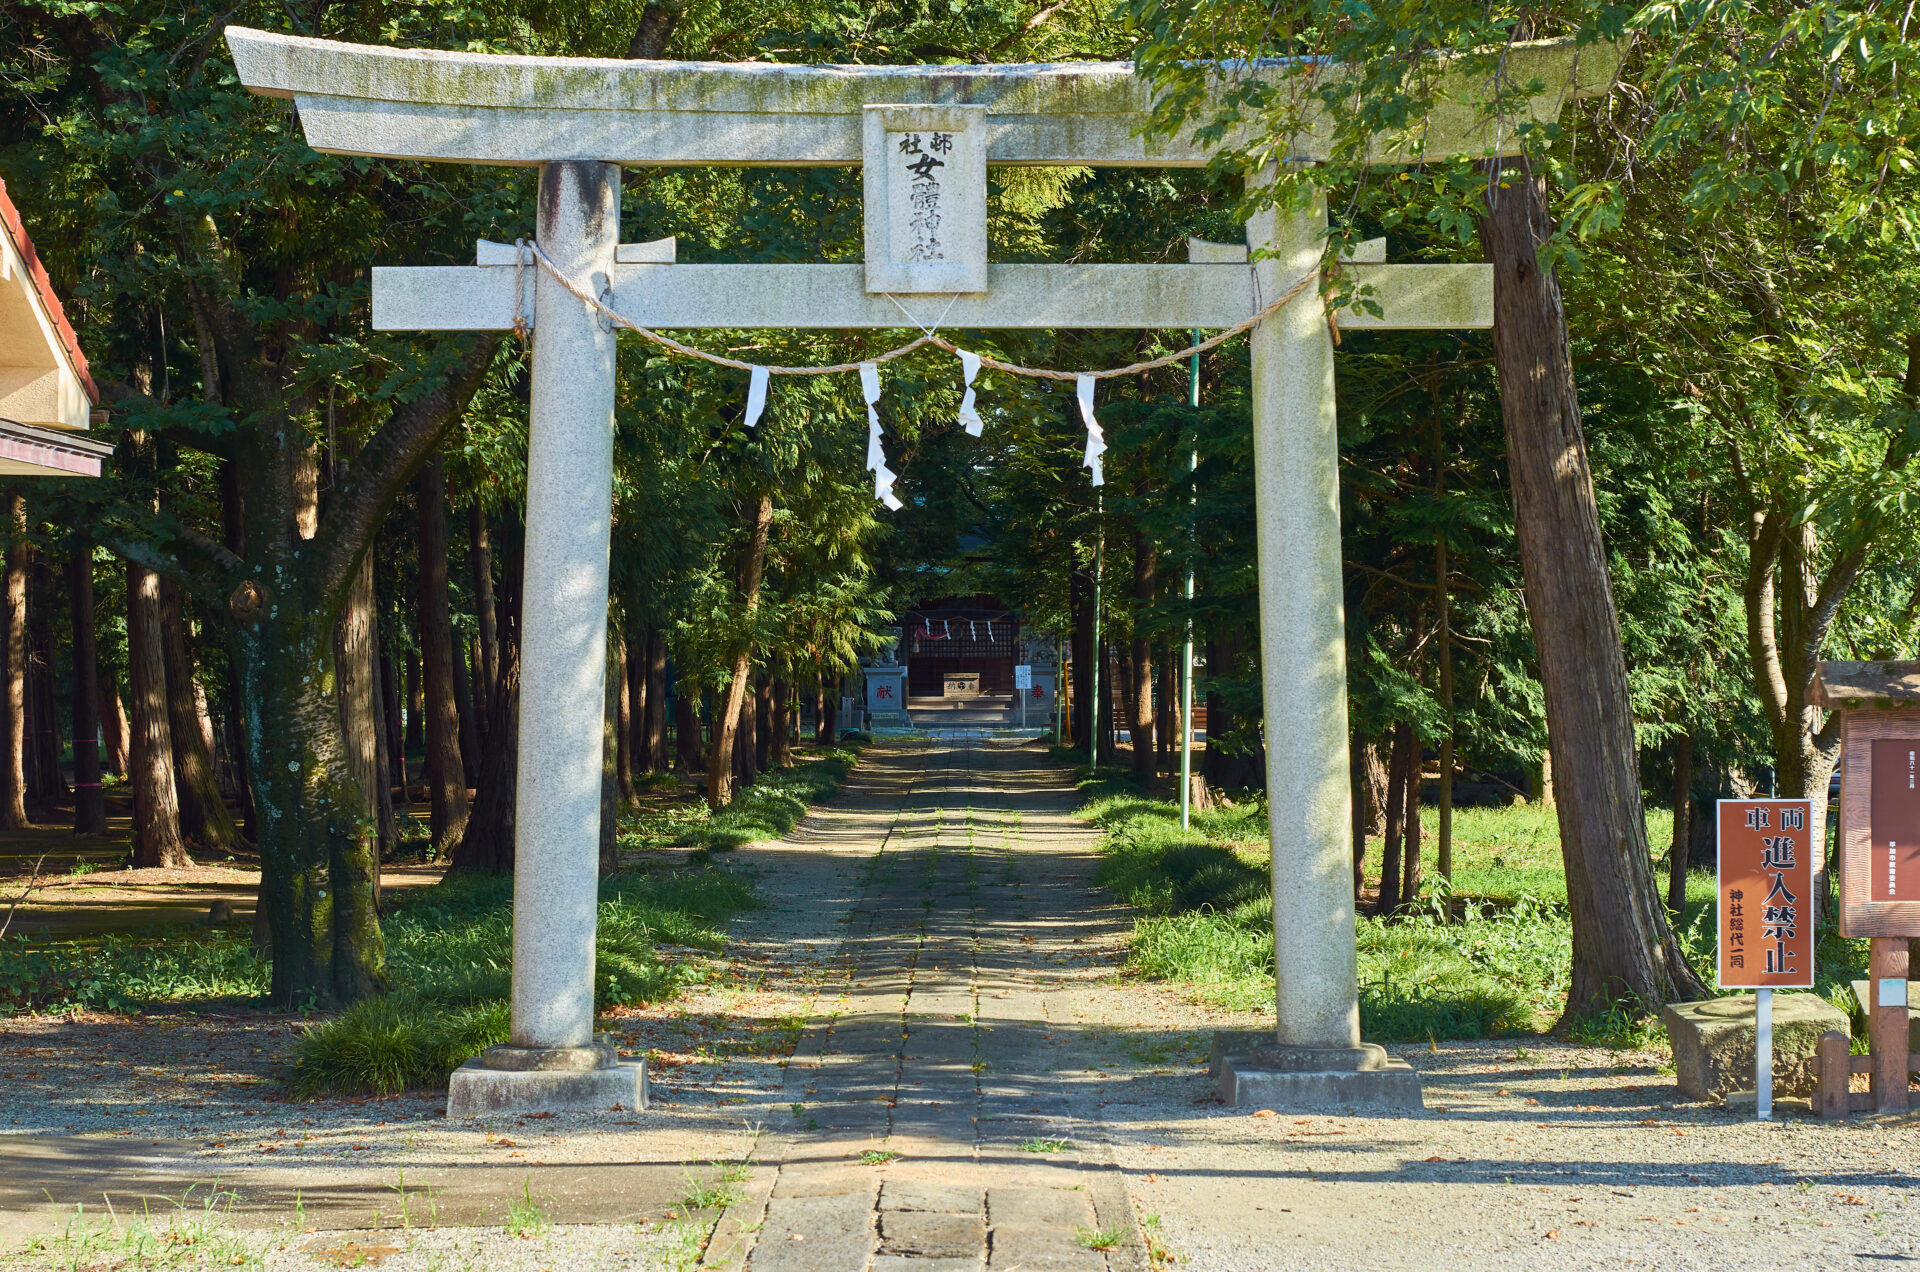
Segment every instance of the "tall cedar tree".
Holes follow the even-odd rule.
[[[1705,988],[1678,948],[1652,878],[1626,669],[1573,376],[1572,354],[1558,279],[1540,260],[1552,233],[1545,176],[1522,157],[1503,161],[1489,172],[1480,234],[1495,272],[1494,340],[1529,620],[1539,653],[1561,842],[1573,932],[1573,966],[1567,1013],[1585,1017],[1624,997],[1646,1007],[1706,996]]]

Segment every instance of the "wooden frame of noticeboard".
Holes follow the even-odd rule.
[[[1840,932],[1846,937],[1920,937],[1920,893],[1913,900],[1873,901],[1869,872],[1873,868],[1872,817],[1873,742],[1880,741],[1912,741],[1920,746],[1920,709],[1849,709],[1843,710],[1840,812],[1837,839],[1840,881]]]

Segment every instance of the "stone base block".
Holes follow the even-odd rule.
[[[448,1119],[468,1118],[493,1113],[562,1112],[626,1112],[646,1107],[647,1085],[644,1061],[624,1060],[607,1067],[583,1070],[511,1070],[488,1067],[477,1057],[465,1063],[451,1075],[447,1107]]]
[[[1695,1100],[1714,1100],[1733,1092],[1753,1089],[1757,1045],[1754,995],[1746,994],[1666,1006],[1661,1014],[1669,1034],[1679,1091]],[[1773,997],[1773,1063],[1775,1096],[1813,1096],[1818,1084],[1818,1038],[1827,1031],[1849,1032],[1848,1015],[1814,993],[1777,991]]]
[[[1228,1056],[1248,1056],[1259,1047],[1273,1043],[1275,1039],[1274,1031],[1217,1030],[1213,1035],[1209,1059],[1209,1077],[1218,1081]]]
[[[1424,1105],[1418,1073],[1404,1062],[1387,1056],[1380,1048],[1368,1045],[1337,1055],[1327,1053],[1339,1066],[1309,1067],[1299,1062],[1311,1058],[1308,1049],[1277,1048],[1260,1035],[1263,1045],[1250,1054],[1222,1054],[1218,1061],[1218,1090],[1228,1105],[1313,1110],[1348,1108],[1388,1111],[1420,1110]]]

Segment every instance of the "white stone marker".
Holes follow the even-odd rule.
[[[1249,223],[1249,245],[1279,253],[1250,267],[1245,254],[1208,244],[1189,265],[992,265],[984,262],[983,164],[1203,166],[1206,152],[1144,130],[1148,91],[1127,66],[845,67],[638,63],[371,48],[228,27],[239,76],[255,92],[296,99],[310,146],[334,153],[543,165],[540,240],[555,263],[632,321],[653,328],[902,328],[893,285],[917,321],[958,328],[1216,328],[1236,326],[1317,265],[1325,209]],[[1230,1102],[1418,1106],[1417,1075],[1359,1040],[1351,880],[1345,662],[1332,343],[1316,293],[1306,290],[1252,337],[1263,660],[1278,987],[1277,1032],[1246,1045],[1217,1038],[1223,1092]],[[588,1107],[614,1089],[642,1094],[644,1078],[607,1065],[612,1049],[589,1043],[614,341],[581,303],[543,275],[532,290],[535,340],[512,1044],[460,1069],[448,1109]],[[848,164],[902,127],[947,132],[968,173],[939,192],[963,237],[955,257],[914,257],[920,226],[869,204],[868,228],[884,259],[860,265],[677,265],[671,241],[617,247],[617,180],[605,164]],[[375,269],[373,320],[378,329],[503,329],[515,324],[517,284],[512,251],[483,244],[476,267]],[[1346,329],[1490,327],[1490,266],[1394,266],[1370,243],[1346,267],[1385,312],[1341,315]],[[1611,45],[1529,44],[1507,50],[1508,76],[1547,84],[1530,117],[1551,120],[1567,98],[1606,89],[1618,63]],[[1425,157],[1512,150],[1511,136],[1451,100],[1424,122]],[[1311,126],[1292,146],[1293,162],[1320,158],[1323,142]],[[1484,95],[1463,80],[1450,90],[1459,103]],[[1383,146],[1381,163],[1410,161],[1404,149]]]

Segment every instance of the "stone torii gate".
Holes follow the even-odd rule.
[[[1252,218],[1245,249],[1196,244],[1188,265],[991,265],[986,258],[986,165],[1200,167],[1208,152],[1146,130],[1150,91],[1125,63],[924,67],[682,63],[504,56],[369,47],[228,27],[238,75],[252,92],[294,99],[309,145],[326,153],[539,167],[536,239],[555,267],[633,323],[652,328],[903,328],[902,304],[947,329],[1084,328],[1224,329],[1243,322],[1319,266],[1325,208]],[[495,1109],[635,1107],[645,1099],[645,1072],[591,1032],[616,343],[613,326],[543,270],[521,279],[515,249],[483,243],[474,267],[375,269],[373,324],[383,330],[499,330],[529,318],[533,334],[510,1043],[467,1062],[453,1077],[448,1116]],[[1418,1075],[1359,1039],[1333,345],[1317,294],[1310,286],[1251,333],[1261,632],[1277,979],[1277,1022],[1272,1044],[1225,1061],[1224,1094],[1234,1102],[1419,1106]],[[672,242],[619,242],[621,166],[818,166],[864,167],[867,247],[865,264],[677,264]],[[1384,315],[1342,314],[1347,329],[1486,328],[1492,323],[1491,266],[1388,265],[1376,239],[1349,266]],[[1509,51],[1507,75],[1548,86],[1530,105],[1535,121],[1556,118],[1565,100],[1606,88],[1618,59],[1609,45],[1528,44]],[[1421,136],[1428,158],[1512,151],[1470,103],[1486,95],[1458,79]],[[1293,145],[1292,161],[1323,159],[1325,142],[1311,129]],[[934,199],[937,239],[921,217]]]

